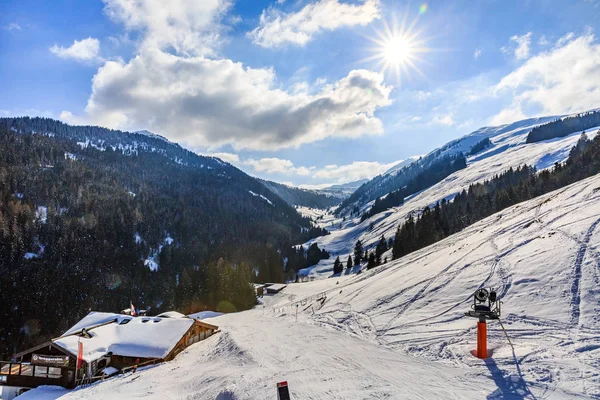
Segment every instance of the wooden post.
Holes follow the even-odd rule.
[[[485,319],[482,321],[480,320],[477,325],[477,357],[481,359],[487,359],[487,327]]]

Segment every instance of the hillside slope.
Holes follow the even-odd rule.
[[[215,158],[199,156],[159,137],[115,131],[94,127],[72,127],[53,120],[19,118],[0,120],[0,275],[0,292],[5,300],[0,305],[0,358],[4,359],[16,351],[41,342],[65,330],[91,309],[114,312],[127,307],[130,302],[153,313],[176,308],[190,313],[228,301],[236,310],[254,305],[254,300],[247,296],[243,302],[233,300],[231,290],[217,293],[227,279],[241,279],[240,274],[223,275],[227,263],[245,263],[245,280],[279,281],[283,279],[281,250],[311,237],[310,222],[298,214],[296,210],[256,180],[234,167]]]
[[[175,361],[132,375],[118,377],[88,388],[65,394],[61,399],[104,398],[149,398],[248,399],[274,396],[276,382],[287,379],[295,400],[319,398],[361,399],[372,398],[425,399],[439,398],[458,399],[568,399],[600,397],[600,253],[600,175],[585,180],[498,213],[449,238],[381,267],[356,275],[289,285],[280,295],[265,297],[266,307],[210,319],[222,329],[220,334],[185,351]],[[476,345],[476,320],[463,316],[471,304],[472,293],[479,287],[496,287],[503,304],[502,320],[514,347],[509,344],[497,322],[488,323],[490,358],[484,362],[469,353]],[[320,293],[326,293],[327,298],[322,307],[316,299]],[[295,322],[296,304],[300,314]]]
[[[293,187],[270,181],[259,179],[260,182],[271,191],[279,196],[289,204],[295,206],[322,209],[330,208],[340,203],[344,198],[344,196],[338,193],[334,193],[330,194],[319,191]]]
[[[467,168],[456,172],[429,188],[406,198],[402,206],[392,208],[371,217],[361,222],[360,218],[352,217],[339,218],[328,214],[318,221],[320,225],[330,231],[331,235],[306,242],[305,247],[314,242],[331,253],[334,257],[338,255],[344,260],[351,253],[355,242],[360,239],[366,248],[372,249],[383,235],[388,239],[393,237],[399,224],[404,222],[409,214],[420,211],[427,206],[432,206],[443,199],[449,200],[473,183],[480,182],[513,168],[526,164],[534,166],[539,170],[551,167],[554,163],[566,160],[572,147],[577,143],[582,132],[575,132],[563,138],[528,144],[526,142],[528,133],[532,128],[552,117],[521,121],[512,124],[494,128],[483,128],[466,137],[457,140],[437,150],[436,154],[449,155],[464,151],[485,138],[490,138],[492,145],[481,152],[467,158]],[[303,274],[318,276],[330,276],[333,260],[322,260],[316,267],[303,271]],[[367,211],[373,203],[362,205],[361,214]],[[598,128],[588,131],[588,137],[594,137]]]

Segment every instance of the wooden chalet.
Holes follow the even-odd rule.
[[[0,362],[0,399],[9,400],[27,390],[43,385],[53,385],[73,388],[83,382],[101,378],[116,371],[123,371],[135,366],[141,366],[171,360],[188,346],[209,337],[219,330],[217,326],[174,312],[165,313],[155,317],[135,317],[127,315],[96,312],[92,312],[61,336],[43,344],[14,355],[12,361]],[[81,368],[77,369],[79,346],[83,347]]]

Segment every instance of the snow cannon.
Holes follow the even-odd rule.
[[[473,354],[477,357],[483,359],[487,358],[487,320],[499,320],[501,313],[501,301],[498,300],[496,291],[493,289],[478,288],[473,295],[473,303],[470,310],[464,315],[478,319],[477,328],[477,350]]]

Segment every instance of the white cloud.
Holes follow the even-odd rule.
[[[523,112],[518,104],[516,104],[509,107],[505,108],[491,118],[489,122],[491,126],[497,126],[507,124],[524,119],[527,117]]]
[[[478,49],[475,50],[473,56],[474,59],[478,59],[480,56],[482,52],[482,50],[478,48]]]
[[[308,176],[315,167],[295,167],[292,161],[278,158],[263,158],[258,160],[250,159],[243,162],[244,165],[251,166],[256,172],[263,172],[271,174],[296,175],[301,176]]]
[[[493,117],[492,121],[500,121],[510,118],[514,120],[527,116],[559,114],[577,112],[596,107],[600,104],[600,91],[598,87],[600,80],[600,47],[592,33],[590,32],[577,37],[570,34],[558,40],[555,47],[548,51],[539,54],[529,59],[520,67],[503,78],[496,86],[495,91],[499,93],[509,92],[513,99],[512,104]],[[535,110],[527,113],[523,110]]]
[[[53,45],[49,50],[60,58],[71,59],[78,61],[89,61],[98,60],[98,55],[100,46],[99,44],[99,40],[94,38],[89,37],[80,41],[75,40],[71,46],[66,48],[58,45]]]
[[[382,164],[378,162],[357,161],[350,164],[338,166],[339,165],[328,165],[316,171],[312,175],[314,179],[331,182],[344,183],[364,179],[369,179],[375,176],[383,173],[399,162],[395,162],[387,164]]]
[[[365,25],[380,17],[380,5],[379,0],[366,0],[360,4],[353,4],[341,3],[337,0],[322,0],[309,4],[297,12],[291,13],[285,13],[272,8],[263,11],[260,20],[260,25],[248,34],[255,44],[265,47],[279,47],[287,44],[291,44],[303,46],[313,39],[313,35],[325,30],[333,30],[348,26]]]
[[[443,125],[450,126],[454,125],[455,121],[454,122],[452,114],[446,114],[444,115],[435,115],[433,119],[432,118],[432,123],[437,124]]]
[[[253,69],[225,59],[217,60],[200,57],[181,57],[156,50],[146,50],[128,62],[108,61],[97,72],[92,81],[92,93],[87,105],[85,119],[92,123],[120,129],[137,129],[141,127],[160,132],[169,138],[192,147],[204,146],[214,148],[230,143],[235,149],[276,149],[295,146],[332,137],[356,137],[383,133],[383,123],[373,114],[377,109],[391,104],[390,95],[391,87],[385,85],[381,74],[364,70],[354,70],[338,81],[324,86],[315,94],[300,93],[296,94],[277,88],[275,73],[272,69]]]
[[[224,161],[234,165],[238,165],[240,162],[240,156],[234,153],[221,152],[217,152],[215,153],[210,153],[204,154],[202,155],[219,158]]]
[[[142,49],[174,49],[178,54],[195,55],[202,55],[213,54],[216,46],[220,43],[222,28],[219,23],[221,19],[231,7],[231,0],[203,0],[199,1],[177,0],[103,0],[105,4],[105,13],[114,21],[123,24],[128,31],[138,31],[142,33],[143,39],[140,44]]]
[[[290,160],[273,157],[257,159],[251,158],[243,159],[236,154],[230,153],[220,153],[208,153],[204,155],[217,157],[251,173],[273,174],[294,177],[306,177],[310,176],[314,181],[325,181],[329,183],[316,185],[310,187],[325,186],[333,184],[344,183],[361,179],[369,179],[385,172],[392,167],[396,165],[399,161],[393,162],[388,164],[384,164],[374,161],[370,162],[366,161],[353,162],[352,164],[342,165],[328,165],[324,167],[308,166],[297,166]],[[302,187],[309,187],[305,185]]]
[[[20,31],[22,29],[20,25],[18,23],[14,22],[12,22],[2,28],[5,30],[10,31],[14,30],[18,30]]]
[[[532,36],[532,32],[529,32],[520,36],[516,35],[512,36],[509,40],[516,42],[518,46],[517,47],[514,52],[514,56],[518,59],[525,59],[529,57],[531,40]]]
[[[547,39],[545,35],[542,35],[539,40],[538,43],[540,46],[547,46],[551,44],[551,42]]]

